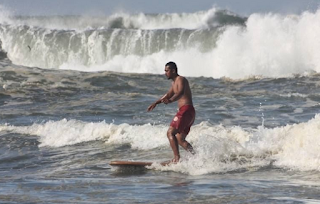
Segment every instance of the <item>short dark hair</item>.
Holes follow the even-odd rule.
[[[168,66],[170,69],[174,69],[177,74],[177,66],[175,62],[169,61],[171,62],[169,62],[164,66]]]

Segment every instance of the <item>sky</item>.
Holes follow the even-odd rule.
[[[253,13],[266,13],[299,14],[304,11],[308,10],[313,12],[317,10],[320,4],[320,0],[0,0],[0,5],[4,6],[17,15],[110,15],[119,11],[123,11],[131,13],[137,13],[141,12],[146,13],[180,13],[184,12],[189,13],[199,11],[208,10],[214,6],[223,9],[227,9],[241,15],[247,16]]]

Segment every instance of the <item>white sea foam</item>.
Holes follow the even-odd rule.
[[[0,5],[0,17],[1,15],[0,23],[7,23],[13,25],[24,25],[49,29],[68,30],[74,30],[81,31],[93,29],[123,28],[126,29],[145,29],[149,30],[158,29],[170,29],[174,28],[197,29],[205,27],[220,26],[219,21],[216,15],[220,15],[229,16],[237,18],[236,14],[226,11],[219,11],[219,9],[214,7],[206,11],[201,11],[193,13],[176,13],[154,14],[145,14],[143,13],[133,14],[120,11],[109,16],[98,15],[96,16],[89,15],[73,16],[40,16],[16,17],[14,12],[4,6]]]
[[[320,72],[320,36],[320,9],[314,13],[306,12],[298,16],[285,16],[277,14],[252,14],[248,19],[245,26],[238,26],[226,25],[222,31],[210,31],[210,35],[220,34],[217,40],[214,44],[215,36],[208,43],[204,33],[208,31],[205,25],[216,11],[212,9],[206,12],[186,15],[182,14],[177,17],[159,17],[155,18],[147,17],[143,14],[136,16],[135,23],[142,24],[138,30],[128,29],[115,29],[110,33],[100,33],[98,28],[89,32],[75,31],[50,30],[44,27],[34,28],[27,28],[15,25],[0,28],[0,37],[3,49],[8,53],[8,57],[16,64],[46,68],[55,68],[86,71],[107,71],[145,73],[153,73],[158,74],[163,73],[163,66],[168,60],[177,62],[180,74],[197,77],[202,76],[217,78],[226,77],[234,79],[241,79],[250,76],[277,77],[289,77],[295,74],[302,74]],[[185,35],[186,30],[177,30],[169,28],[178,27],[182,21],[195,25],[189,26],[197,29]],[[156,25],[163,26],[164,31],[159,33]],[[29,43],[32,48],[32,53],[28,47]],[[154,49],[158,46],[162,47],[160,50]],[[154,18],[161,22],[154,23]],[[169,38],[172,34],[176,38]],[[22,29],[23,36],[19,33]],[[147,27],[152,30],[146,31]],[[159,41],[160,43],[152,44]],[[147,18],[149,22],[145,22]],[[174,40],[174,44],[170,41]]]
[[[245,169],[254,169],[271,165],[281,168],[291,169],[303,171],[319,171],[320,161],[319,146],[320,140],[318,136],[320,133],[320,115],[316,115],[316,117],[308,122],[269,129],[261,127],[252,131],[246,131],[239,127],[226,128],[222,127],[215,127],[205,128],[206,125],[199,125],[194,128],[191,134],[193,144],[198,152],[195,156],[185,159],[176,165],[163,167],[156,163],[152,168],[163,170],[172,170],[183,173],[197,175],[230,171]],[[193,134],[196,133],[196,138]]]
[[[312,70],[318,72],[320,71],[320,61],[318,57],[320,43],[319,39],[320,33],[320,27],[317,23],[320,19],[320,9],[315,13],[306,12],[300,16],[293,17],[291,16],[283,16],[272,14],[263,15],[257,14],[251,15],[248,20],[246,29],[238,27],[230,27],[224,32],[217,44],[217,48],[214,53],[213,63],[215,68],[218,69],[217,73],[221,76],[228,76],[234,78],[238,78],[247,75],[260,75],[274,77],[285,77],[295,73],[304,73],[305,71]]]
[[[289,98],[293,97],[306,98],[309,96],[309,95],[297,93],[289,93],[285,94],[280,94],[281,97],[285,97]]]
[[[320,159],[319,148],[320,140],[318,136],[320,133],[320,115],[316,115],[314,118],[307,122],[269,129],[262,127],[255,129],[247,130],[238,126],[230,127],[212,125],[206,122],[201,123],[193,127],[188,138],[194,147],[197,153],[194,157],[182,151],[182,161],[175,166],[161,167],[155,164],[153,168],[157,168],[163,170],[172,170],[195,175],[211,173],[231,171],[242,169],[253,169],[267,166],[271,164],[278,167],[306,171],[313,170],[320,171]],[[166,135],[167,126],[161,125],[134,125],[122,124],[118,125],[112,124],[108,124],[104,122],[90,123],[74,120],[64,120],[58,121],[51,121],[41,124],[35,124],[25,127],[5,125],[0,125],[0,131],[8,131],[16,133],[34,135],[39,136],[40,146],[46,146],[57,147],[90,141],[97,140],[104,142],[108,145],[120,145],[129,144],[133,149],[146,150],[154,150],[161,147],[170,149]]]

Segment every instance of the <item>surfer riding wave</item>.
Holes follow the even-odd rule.
[[[148,107],[148,111],[152,111],[156,106],[156,105],[161,103],[168,104],[177,101],[179,110],[173,119],[167,132],[167,136],[169,140],[171,147],[173,151],[174,157],[171,162],[175,163],[180,160],[179,145],[189,152],[195,154],[194,150],[190,143],[186,142],[186,138],[195,119],[195,110],[193,106],[192,99],[192,95],[188,80],[184,77],[179,75],[176,64],[173,62],[168,62],[165,66],[165,74],[167,78],[172,80],[172,84],[168,92],[163,96],[155,102]]]

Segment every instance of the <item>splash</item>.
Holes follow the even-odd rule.
[[[317,23],[320,19],[320,9],[314,13],[306,12],[296,16],[285,16],[277,14],[252,14],[247,19],[222,12],[214,8],[207,11],[189,14],[170,14],[148,15],[144,14],[134,15],[119,13],[107,18],[114,19],[121,19],[121,26],[96,24],[92,20],[92,27],[84,30],[73,30],[67,26],[63,28],[53,29],[48,26],[40,24],[36,26],[20,20],[10,23],[0,25],[0,38],[4,49],[13,63],[26,66],[50,69],[64,69],[94,72],[99,71],[107,71],[161,74],[163,69],[163,65],[168,61],[174,61],[178,64],[180,73],[187,76],[199,77],[201,76],[217,78],[226,77],[234,79],[243,79],[251,76],[272,77],[290,77],[296,74],[306,75],[320,71],[319,48],[320,27]],[[95,17],[102,22],[105,17]],[[90,26],[90,19],[83,28]]]
[[[58,30],[75,30],[81,32],[87,30],[116,29],[138,29],[145,30],[168,29],[178,28],[189,29],[198,29],[231,24],[243,24],[246,19],[229,11],[219,9],[214,7],[206,11],[201,11],[193,13],[175,13],[153,14],[146,14],[142,13],[134,14],[123,12],[118,12],[108,16],[99,15],[97,16],[88,15],[72,16],[15,16],[13,12],[9,9],[0,5],[0,15],[3,19],[0,19],[0,24],[10,24],[15,26],[19,25],[23,25],[31,27],[40,27],[45,29]]]
[[[12,17],[14,16],[14,12],[13,12],[8,8],[2,5],[0,5],[0,24],[12,24],[13,22]]]
[[[155,164],[152,168],[156,168],[162,170],[171,170],[183,173],[195,175],[236,171],[243,169],[257,169],[269,166],[275,166],[280,168],[293,169],[303,171],[320,171],[319,137],[320,131],[320,115],[316,115],[314,118],[307,122],[268,129],[261,126],[256,129],[244,129],[238,126],[229,127],[225,127],[221,125],[214,125],[204,122],[194,126],[191,131],[188,140],[194,147],[197,153],[194,157],[184,152],[180,164],[164,167]],[[57,147],[98,140],[106,143],[106,145],[130,145],[132,149],[147,151],[150,150],[154,151],[159,148],[169,148],[168,142],[165,134],[167,127],[163,125],[150,125],[152,124],[139,125],[119,124],[121,125],[109,124],[104,122],[94,123],[90,123],[74,120],[64,120],[58,121],[51,121],[40,124],[34,124],[30,126],[19,126],[1,125],[0,130],[28,135],[35,135],[39,137],[40,147],[46,146]]]
[[[230,27],[222,34],[217,44],[217,48],[214,53],[212,61],[213,65],[216,69],[214,75],[221,76],[228,76],[232,78],[240,78],[247,75],[261,75],[271,77],[286,77],[296,73],[301,74],[310,71],[320,72],[320,62],[318,57],[319,51],[318,46],[320,45],[317,37],[320,32],[320,28],[316,23],[320,18],[320,10],[315,13],[304,12],[301,16],[284,16],[273,14],[262,15],[256,14],[250,16],[245,29],[240,27]],[[310,29],[315,28],[315,30]]]

